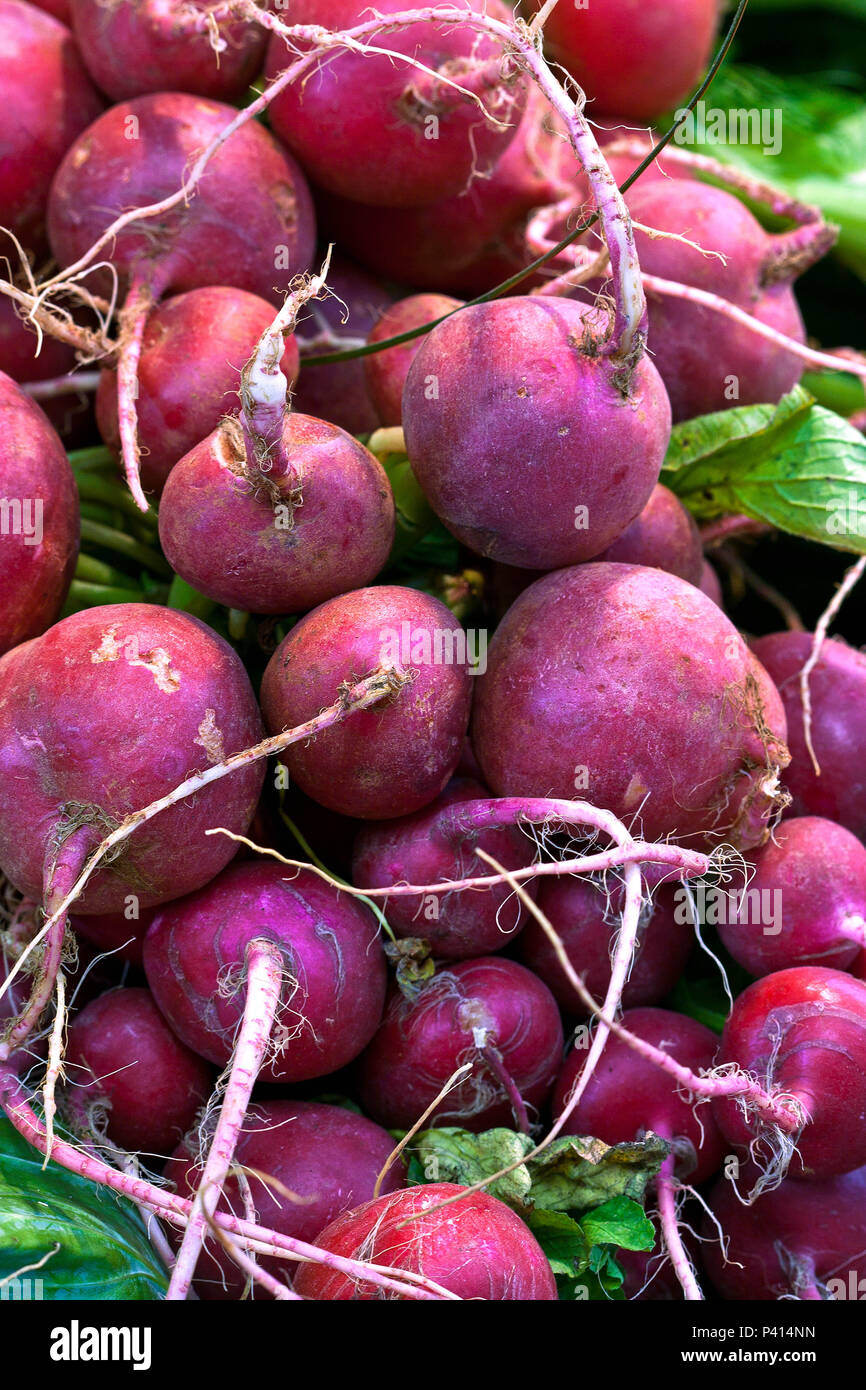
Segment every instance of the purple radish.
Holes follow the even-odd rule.
[[[369,393],[381,425],[386,427],[402,425],[402,394],[409,369],[424,341],[422,336],[403,344],[366,357],[363,361]],[[417,294],[397,301],[384,312],[368,337],[368,343],[378,343],[435,320],[461,307],[463,302],[440,294]]]
[[[366,1046],[379,1024],[385,993],[385,962],[373,917],[356,899],[337,890],[309,870],[287,879],[284,869],[269,861],[238,862],[196,893],[162,909],[154,917],[144,942],[144,963],[150,989],[177,1037],[203,1057],[223,1066],[231,1057],[235,1033],[243,1011],[242,991],[229,987],[240,982],[247,944],[259,936],[275,944],[284,958],[284,977],[280,1007],[272,1035],[272,1050],[260,1074],[261,1080],[293,1082],[323,1076],[347,1064]]]
[[[435,799],[451,776],[460,757],[469,714],[472,680],[465,658],[466,635],[448,608],[436,599],[413,589],[385,585],[341,595],[311,611],[292,629],[271,658],[262,681],[261,701],[267,727],[274,733],[306,721],[335,700],[344,683],[388,665],[418,673],[390,704],[354,713],[350,722],[331,727],[307,743],[294,743],[285,758],[291,776],[309,796],[335,812],[362,819],[381,819],[412,814]]]
[[[657,484],[640,514],[612,545],[599,556],[599,560],[658,568],[700,587],[704,563],[700,534],[693,518],[676,496],[662,484]]]
[[[562,1060],[563,1034],[558,1008],[547,987],[522,965],[494,956],[462,961],[438,972],[412,1002],[393,987],[381,1026],[361,1060],[359,1087],[363,1108],[388,1128],[407,1129],[419,1120],[460,1065],[470,1062],[473,1067],[436,1107],[425,1123],[457,1126],[477,1132],[502,1125],[527,1131],[548,1097]]]
[[[709,561],[703,560],[701,576],[698,586],[720,609],[724,609],[723,594],[721,583],[715,568]]]
[[[515,827],[487,829],[468,836],[456,833],[449,810],[456,805],[486,799],[489,794],[481,784],[466,776],[453,779],[436,801],[410,817],[364,826],[356,838],[352,866],[352,882],[359,888],[382,888],[402,882],[426,885],[492,873],[490,867],[475,856],[476,845],[508,869],[524,868],[534,861],[535,843]],[[400,937],[422,937],[430,943],[434,956],[451,960],[484,955],[504,948],[524,926],[527,912],[506,883],[480,891],[472,890],[390,898],[383,904],[390,927]]]
[[[649,357],[639,357],[628,372],[601,349],[597,334],[602,326],[595,310],[574,301],[517,297],[465,308],[428,333],[409,371],[403,395],[403,423],[412,467],[434,511],[460,541],[483,556],[528,569],[554,569],[588,560],[608,547],[642,511],[657,481],[670,434],[670,412],[665,389]]]

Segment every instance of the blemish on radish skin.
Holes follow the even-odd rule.
[[[217,726],[215,720],[215,710],[208,708],[204,718],[198,729],[198,736],[193,743],[203,748],[211,764],[217,764],[224,760],[225,755],[222,732]]]
[[[158,688],[165,693],[174,693],[180,688],[180,674],[172,668],[170,654],[163,648],[157,647],[148,652],[140,654],[128,650],[129,642],[117,640],[117,626],[112,626],[102,633],[100,647],[90,653],[92,665],[124,658],[128,665],[141,667],[151,672]]]

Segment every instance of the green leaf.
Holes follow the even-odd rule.
[[[668,1151],[666,1142],[652,1133],[643,1140],[609,1146],[597,1139],[569,1136],[557,1139],[537,1158],[530,1162],[532,1206],[554,1211],[587,1211],[621,1195],[642,1202],[649,1181],[657,1174]]]
[[[40,1268],[20,1275],[30,1282],[21,1290],[48,1300],[155,1300],[163,1297],[167,1286],[167,1276],[147,1237],[144,1225],[135,1207],[105,1188],[72,1174],[53,1162],[42,1172],[42,1159],[4,1118],[0,1120],[0,1280],[10,1280],[26,1267],[48,1257]],[[7,1298],[12,1286],[6,1284]]]
[[[583,1217],[580,1223],[588,1244],[592,1247],[606,1244],[633,1251],[647,1251],[652,1249],[655,1242],[654,1228],[639,1203],[627,1197],[617,1197],[594,1209]]]
[[[845,551],[866,552],[866,438],[835,413],[816,405],[808,393],[797,387],[778,404],[739,407],[690,420],[674,427],[661,478],[701,521],[727,514],[742,513],[780,529]]]
[[[555,1275],[571,1278],[583,1271],[589,1264],[590,1248],[580,1223],[564,1213],[537,1210],[528,1214],[527,1223],[547,1256]]]
[[[442,1127],[421,1132],[411,1143],[425,1182],[450,1182],[468,1187],[521,1159],[532,1149],[533,1143],[529,1137],[505,1128],[495,1128],[479,1134],[473,1134],[458,1128]],[[531,1183],[530,1171],[522,1165],[513,1172],[491,1183],[487,1189],[494,1196],[520,1209],[528,1197]]]

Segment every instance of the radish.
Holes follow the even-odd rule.
[[[386,1194],[399,1190],[405,1182],[405,1166],[399,1158],[385,1168],[395,1144],[387,1132],[366,1118],[338,1106],[300,1101],[258,1101],[249,1110],[235,1154],[235,1162],[245,1168],[258,1224],[311,1243],[339,1214],[373,1198],[378,1177],[383,1173],[381,1191]],[[223,1252],[215,1254],[211,1243],[200,1262],[194,1288],[203,1299],[238,1298],[243,1292],[245,1279]],[[165,1168],[165,1177],[182,1196],[192,1196],[201,1181],[201,1167],[189,1140],[177,1148]],[[236,1177],[226,1183],[219,1210],[241,1212],[244,1205]],[[282,1261],[264,1258],[263,1267],[278,1276],[293,1268]]]
[[[617,1036],[609,1040],[595,1073],[561,1132],[568,1134],[592,1135],[610,1144],[635,1140],[648,1130],[671,1142],[678,1157],[678,1169],[694,1185],[702,1182],[720,1167],[724,1153],[723,1141],[707,1105],[695,1110],[693,1100],[651,1062],[640,1057]],[[641,1008],[626,1010],[621,1023],[630,1032],[697,1072],[712,1067],[719,1040],[710,1029],[688,1017],[664,1009]],[[557,1080],[553,1100],[554,1113],[561,1113],[584,1067],[588,1052],[577,1046],[569,1055]]]
[[[416,338],[408,342],[363,359],[368,390],[381,426],[399,426],[402,422],[402,394],[409,369],[423,343],[424,338]],[[462,302],[447,296],[432,294],[419,294],[397,301],[384,312],[367,338],[368,344],[377,343],[433,321],[460,307]]]
[[[363,827],[356,838],[352,866],[352,882],[359,888],[382,888],[398,883],[430,884],[488,873],[490,869],[473,854],[476,843],[506,868],[523,868],[533,861],[535,844],[515,827],[493,828],[468,836],[458,832],[449,813],[452,806],[485,798],[488,794],[479,782],[465,776],[453,779],[435,802],[410,816]],[[430,943],[434,956],[453,959],[484,955],[502,948],[522,929],[527,914],[506,884],[481,892],[469,890],[411,897],[392,897],[386,903],[388,923],[399,937],[422,937]]]
[[[217,52],[210,33],[200,21],[218,6],[214,0],[194,0],[185,6],[159,4],[157,0],[112,0],[107,6],[103,0],[70,0],[75,33],[85,62],[95,83],[115,102],[153,92],[175,91],[232,102],[242,97],[261,68],[266,45],[266,32],[250,22],[231,22],[222,17],[214,19],[214,30],[220,46]]]
[[[864,1292],[862,1257],[866,1242],[866,1167],[842,1175],[804,1184],[790,1177],[749,1205],[742,1202],[732,1181],[721,1178],[709,1196],[709,1207],[716,1222],[703,1221],[703,1261],[708,1275],[719,1294],[729,1301],[790,1299],[815,1300],[826,1298],[862,1300]],[[727,1242],[725,1259],[715,1222],[719,1225]]]
[[[518,597],[491,641],[486,672],[477,682],[472,738],[486,781],[496,795],[572,795],[575,787],[623,820],[641,825],[646,838],[717,837],[746,848],[760,842],[778,799],[777,770],[787,762],[784,712],[775,688],[724,615],[696,587],[656,569],[596,562],[544,576]]]
[[[443,790],[459,760],[468,719],[472,681],[467,664],[468,646],[465,633],[445,605],[426,594],[399,586],[384,585],[352,592],[326,602],[305,616],[291,631],[270,659],[262,681],[261,698],[266,724],[272,732],[298,725],[335,700],[346,682],[380,668],[384,662],[418,673],[393,704],[357,713],[348,724],[329,729],[307,744],[295,743],[286,756],[286,766],[303,791],[334,811],[362,819],[382,819],[410,814],[428,804]]]
[[[69,922],[77,938],[97,947],[122,961],[127,961],[139,968],[142,968],[142,949],[144,936],[156,909],[144,909],[136,917],[128,918],[124,912],[82,916],[75,914],[70,915]]]
[[[79,550],[79,500],[74,476],[60,440],[43,412],[4,373],[0,372],[0,543],[3,560],[3,605],[0,611],[0,654],[40,634],[55,620],[69,589]]]
[[[716,0],[644,0],[637,6],[630,0],[594,0],[589,4],[559,4],[547,17],[543,32],[552,56],[569,71],[589,98],[592,115],[616,116],[633,121],[652,120],[690,97],[710,59],[720,8]],[[540,10],[544,0],[532,0],[531,9]]]
[[[457,1069],[469,1062],[472,1068],[432,1111],[436,1123],[478,1131],[505,1125],[527,1131],[549,1094],[561,1062],[563,1035],[557,1006],[547,987],[522,965],[494,956],[461,961],[437,973],[413,1002],[392,988],[383,1022],[360,1062],[359,1090],[363,1108],[388,1128],[407,1129],[423,1116]]]
[[[115,1144],[128,1151],[143,1151],[152,1156],[167,1153],[192,1124],[211,1091],[212,1069],[174,1036],[145,988],[120,988],[100,995],[77,1013],[69,1026],[65,1065],[70,1102],[74,1112],[82,1117],[88,1130],[93,1127],[92,1106],[96,1103],[109,1106],[104,1131]]]
[[[384,285],[342,255],[332,255],[327,283],[332,292],[330,297],[309,303],[307,316],[296,327],[296,338],[307,357],[361,345],[372,327],[394,298]],[[372,433],[380,422],[369,395],[363,359],[351,359],[340,363],[305,366],[292,397],[293,407],[302,413],[326,420],[355,435]]]
[[[677,236],[656,238],[636,227],[636,238],[642,271],[651,275],[714,293],[797,341],[805,343],[805,331],[792,287],[794,279],[827,249],[824,226],[771,234],[765,232],[755,216],[730,192],[704,184],[676,179],[637,185],[626,197],[635,223]],[[650,335],[655,361],[669,395],[676,421],[738,405],[777,401],[798,382],[803,369],[801,360],[709,308],[649,291]],[[684,244],[682,237],[700,247]]]
[[[703,571],[703,555],[699,530],[693,518],[676,496],[662,484],[657,484],[640,514],[622,534],[597,558],[601,560],[659,568],[699,587]]]
[[[623,893],[618,884],[609,888],[589,875],[542,880],[539,889],[538,904],[555,929],[576,972],[581,976],[588,990],[601,1003],[609,987],[611,975],[611,954],[622,919]],[[693,927],[677,918],[673,888],[663,885],[656,892],[648,911],[642,913],[639,942],[633,965],[622,994],[622,1004],[629,1008],[658,1003],[673,987],[683,972],[694,942]],[[521,960],[547,984],[563,1011],[573,1016],[586,1015],[585,1005],[567,981],[551,942],[534,918],[522,933],[517,947]]]
[[[403,417],[407,448],[417,477],[434,510],[459,540],[484,556],[524,568],[553,569],[590,559],[611,544],[640,513],[657,482],[670,433],[670,413],[665,389],[649,358],[639,358],[627,380],[599,348],[596,311],[576,302],[517,297],[465,308],[428,334],[410,369],[403,395]]]
[[[168,299],[149,314],[144,331],[138,373],[138,437],[142,449],[141,476],[143,487],[160,492],[173,465],[218,426],[222,417],[237,407],[241,371],[274,316],[273,306],[258,295],[226,286],[207,286]],[[102,437],[113,450],[120,451],[117,396],[117,371],[107,367],[102,373],[96,400],[97,419]],[[288,335],[280,366],[291,387],[297,378],[299,366],[298,345],[293,335]]]
[[[530,260],[525,243],[525,223],[532,209],[552,203],[572,191],[575,205],[588,199],[588,185],[564,134],[563,126],[540,91],[531,87],[526,111],[513,139],[486,178],[474,179],[462,192],[423,208],[374,208],[320,192],[316,205],[324,228],[349,252],[380,276],[397,279],[422,289],[472,295],[485,292],[526,266]]]
[[[105,105],[89,78],[70,30],[51,16],[20,0],[0,0],[0,95],[4,111],[15,116],[4,121],[0,147],[0,204],[2,225],[17,236],[26,249],[41,257],[46,251],[45,220],[50,183],[64,155],[83,130],[99,115]],[[12,242],[2,237],[4,256],[13,254]]]
[[[31,0],[38,8],[52,15],[71,28],[71,13],[70,0]]]
[[[118,420],[125,470],[140,507],[148,509],[138,479],[138,444],[136,438],[135,386],[147,316],[162,296],[219,284],[248,291],[276,303],[277,290],[310,264],[314,243],[313,210],[305,180],[291,157],[261,125],[251,120],[236,128],[209,161],[192,194],[180,195],[193,162],[238,116],[230,106],[179,93],[159,93],[117,105],[95,122],[68,152],[52,184],[48,216],[51,247],[64,272],[92,260],[98,240],[121,213],[143,205],[169,204],[161,215],[159,245],[154,247],[154,222],[130,221],[112,240],[112,264],[127,291],[118,368]],[[109,295],[113,281],[105,268],[93,272],[88,288]]]
[[[382,1011],[386,979],[384,955],[377,939],[375,921],[365,908],[306,869],[287,879],[284,870],[269,861],[238,862],[196,893],[162,909],[154,917],[144,942],[144,966],[156,1003],[179,1038],[200,1055],[222,1066],[228,1061],[242,1008],[235,989],[248,944],[259,937],[273,943],[283,960],[282,999],[272,1035],[272,1050],[261,1072],[261,1080],[294,1082],[329,1074],[352,1060],[366,1046],[378,1026]]]
[[[862,1062],[866,1040],[866,984],[839,971],[812,965],[786,969],[766,976],[751,985],[737,999],[725,1029],[719,1059],[721,1065],[735,1063],[754,1075],[764,1088],[778,1088],[802,1104],[807,1121],[797,1141],[791,1176],[825,1179],[859,1168],[866,1160],[866,1071]],[[727,1141],[742,1149],[750,1145],[757,1135],[754,1119],[745,1116],[737,1102],[722,1098],[713,1102],[714,1116]]]
[[[63,619],[42,636],[6,654],[0,668],[0,868],[25,895],[37,901],[61,901],[93,848],[122,817],[171,790],[189,773],[255,743],[262,730],[249,678],[233,649],[201,621],[157,605],[125,604],[92,608]],[[242,834],[252,820],[265,768],[255,764],[173,806],[137,830],[121,856],[99,869],[76,904],[78,914],[122,912],[131,894],[139,907],[151,906],[189,892],[209,881],[233,856],[236,846],[224,837],[206,837],[203,831],[217,824]]]
[[[792,797],[791,814],[821,816],[839,823],[862,840],[866,839],[866,655],[837,639],[824,639],[818,660],[809,678],[811,739],[821,775],[817,775],[806,744],[799,674],[810,656],[813,638],[808,633],[788,631],[763,637],[752,643],[754,651],[775,681],[785,706],[792,763],[785,775],[785,784]]]
[[[60,379],[74,372],[78,364],[75,350],[70,344],[43,334],[40,342],[35,330],[20,317],[11,298],[0,295],[0,370],[25,388],[25,393],[36,400],[68,448],[90,444],[94,435],[90,393],[81,388],[82,376],[69,380],[68,390],[63,390]],[[32,388],[41,386],[48,394],[37,396]]]
[[[716,569],[709,561],[704,560],[702,565],[701,578],[698,586],[704,594],[712,600],[720,609],[724,610],[722,586]]]
[[[435,1183],[381,1196],[338,1218],[320,1234],[317,1243],[323,1249],[423,1274],[460,1298],[513,1301],[553,1301],[557,1299],[556,1284],[546,1256],[525,1223],[502,1202],[480,1191],[461,1197],[463,1189],[451,1183]],[[295,1279],[295,1289],[302,1297],[320,1301],[367,1301],[384,1295],[375,1286],[313,1262],[301,1264]],[[439,1204],[453,1198],[445,1208]]]
[[[727,949],[752,975],[761,976],[794,966],[816,964],[840,970],[850,967],[866,943],[866,850],[856,837],[837,824],[819,817],[799,817],[783,820],[770,841],[752,855],[754,870],[744,888],[728,890],[728,909],[719,915],[718,930]]]
[[[283,87],[269,106],[273,129],[291,148],[312,180],[326,189],[360,202],[389,207],[419,207],[459,193],[475,178],[487,174],[515,134],[525,103],[525,86],[515,73],[504,77],[501,45],[469,24],[424,22],[405,25],[372,38],[380,53],[331,52],[314,66],[302,83]],[[293,19],[330,30],[347,30],[371,17],[364,0],[306,0]],[[270,80],[286,68],[291,53],[282,37],[275,34],[267,54],[266,75]],[[499,0],[469,0],[465,8],[504,21],[509,13]],[[403,0],[379,0],[377,15],[405,12]],[[388,56],[394,53],[417,59],[423,68]]]

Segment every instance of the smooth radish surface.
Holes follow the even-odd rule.
[[[723,1298],[734,1301],[832,1297],[840,1300],[863,1299],[863,1252],[866,1247],[866,1167],[846,1174],[807,1184],[788,1177],[778,1188],[761,1194],[750,1206],[740,1200],[731,1181],[721,1178],[709,1196],[709,1207],[728,1241],[727,1261],[723,1260],[716,1228],[706,1217],[703,1226],[702,1260],[712,1284]]]
[[[407,1129],[418,1120],[456,1069],[467,1061],[474,1061],[473,1069],[438,1105],[430,1122],[481,1131],[498,1126],[519,1127],[508,1091],[478,1049],[494,1049],[533,1121],[548,1095],[562,1060],[563,1035],[558,1009],[547,987],[525,967],[500,957],[482,957],[441,968],[413,1002],[392,988],[383,1021],[361,1061],[359,1088],[364,1109],[389,1128]]]
[[[267,39],[264,30],[248,22],[216,21],[223,46],[218,56],[204,27],[196,32],[180,10],[200,11],[203,18],[215,5],[215,0],[193,0],[185,7],[160,4],[158,0],[112,0],[108,5],[102,0],[71,0],[72,18],[76,37],[93,80],[115,102],[152,92],[177,91],[228,101],[240,99],[262,66]]]
[[[528,866],[536,855],[534,842],[514,827],[486,830],[461,840],[446,834],[448,808],[462,802],[482,799],[489,795],[480,783],[468,777],[455,777],[434,803],[411,816],[362,827],[356,839],[352,864],[352,882],[359,888],[379,888],[403,882],[425,885],[488,874],[491,868],[476,857],[475,850],[478,846],[509,870]],[[484,955],[505,947],[524,926],[527,911],[506,883],[479,891],[468,890],[392,898],[385,905],[388,922],[398,936],[426,938],[436,957],[455,959]]]
[[[560,937],[569,960],[591,994],[601,1004],[611,981],[611,954],[621,922],[624,893],[616,883],[606,886],[591,876],[542,879],[537,903]],[[672,988],[683,972],[694,942],[694,930],[677,910],[676,890],[664,884],[656,890],[649,908],[642,914],[637,953],[621,998],[625,1008],[658,1003]],[[584,1016],[587,1009],[566,977],[561,964],[544,930],[532,918],[519,938],[518,951],[522,962],[546,983],[564,1011],[573,1016]]]
[[[330,423],[293,412],[284,417],[282,438],[294,471],[279,477],[250,473],[238,417],[227,418],[173,467],[165,486],[159,512],[160,543],[174,570],[197,590],[227,607],[258,613],[298,613],[371,582],[386,563],[394,539],[395,513],[393,497],[385,470],[373,454],[351,436]]]
[[[328,1074],[351,1061],[370,1040],[380,1020],[385,992],[385,963],[374,918],[355,898],[342,894],[308,870],[286,879],[284,869],[271,861],[238,862],[199,891],[156,913],[144,941],[144,966],[156,1002],[179,1038],[208,1060],[224,1065],[229,1059],[243,1007],[242,967],[247,943],[260,935],[276,944],[285,958],[285,971],[280,1006],[272,1035],[273,1050],[260,1074],[262,1080],[294,1082]]]
[[[650,120],[690,98],[709,61],[719,15],[718,0],[626,0],[592,0],[588,5],[558,4],[547,19],[544,30],[546,45],[553,57],[567,69],[586,93],[590,116],[614,115],[633,120]],[[532,8],[540,10],[543,0],[533,0]]]
[[[376,1181],[396,1143],[386,1131],[367,1118],[339,1106],[301,1101],[271,1101],[257,1099],[248,1112],[235,1154],[235,1163],[248,1169],[247,1178],[259,1225],[313,1243],[322,1230],[341,1214],[373,1198]],[[246,1280],[227,1254],[214,1252],[216,1243],[210,1240],[198,1265],[195,1286],[201,1299],[240,1298]],[[202,1168],[188,1142],[178,1147],[165,1167],[165,1176],[182,1196],[192,1196],[201,1180]],[[244,1206],[236,1177],[227,1180],[218,1210],[240,1212]],[[399,1157],[388,1169],[380,1188],[385,1195],[400,1189],[405,1182],[405,1165]],[[293,1271],[295,1265],[264,1257],[261,1265],[277,1277]],[[254,1296],[261,1299],[263,1290],[257,1289]]]
[[[409,369],[425,339],[421,337],[363,359],[368,391],[382,426],[399,426],[402,422],[402,394]],[[437,319],[461,306],[462,301],[446,296],[429,293],[414,295],[396,302],[383,313],[368,337],[368,343],[377,343]]]
[[[80,825],[94,847],[122,818],[171,791],[188,775],[256,743],[261,737],[261,719],[246,671],[233,649],[204,623],[185,614],[150,604],[119,604],[92,608],[63,619],[39,638],[6,654],[0,665],[0,868],[27,897],[43,900],[43,868],[64,836]],[[264,764],[255,762],[164,811],[135,831],[120,856],[94,874],[76,905],[77,914],[120,912],[133,894],[140,908],[162,903],[207,883],[233,856],[237,846],[223,836],[204,835],[215,824],[243,834],[253,817],[264,775]]]
[[[308,301],[302,320],[295,330],[298,343],[312,354],[360,345],[395,296],[386,287],[346,257],[335,252],[331,257],[327,283],[333,293],[330,297]],[[305,369],[297,382],[292,399],[293,407],[303,413],[329,421],[355,435],[374,432],[380,422],[369,395],[363,359],[351,360]],[[325,340],[317,350],[314,345],[317,338]]]
[[[555,1301],[558,1293],[548,1260],[526,1224],[505,1204],[483,1192],[475,1192],[437,1212],[438,1203],[461,1194],[460,1186],[438,1182],[382,1196],[338,1218],[320,1234],[317,1244],[325,1250],[422,1274],[462,1298],[502,1301]],[[300,1265],[293,1287],[302,1297],[319,1301],[366,1301],[382,1297],[382,1290],[312,1262]]]
[[[811,654],[812,634],[787,631],[759,638],[751,646],[774,680],[785,706],[792,760],[783,780],[792,797],[790,814],[822,816],[838,822],[862,840],[866,838],[866,654],[836,639],[824,640],[817,663],[809,676],[812,745],[821,770],[819,777],[815,772],[806,746],[799,674]]]
[[[444,788],[459,760],[467,725],[473,680],[466,664],[457,660],[462,630],[450,610],[427,594],[391,584],[347,593],[312,610],[291,631],[270,659],[262,682],[261,699],[266,725],[274,733],[309,719],[335,700],[342,684],[397,658],[400,667],[418,672],[389,705],[355,713],[350,721],[328,729],[307,743],[295,743],[285,755],[290,774],[307,794],[331,809],[360,819],[380,819],[410,814],[431,802]]]
[[[745,887],[732,890],[739,896],[720,917],[718,929],[726,948],[752,975],[760,976],[798,965],[816,964],[840,970],[849,969],[866,942],[866,847],[846,829],[822,817],[797,817],[784,820],[775,830],[771,840],[750,856],[754,869]]]
[[[495,795],[585,796],[654,840],[667,836],[713,836],[746,848],[761,841],[777,798],[775,769],[786,761],[784,712],[777,691],[724,614],[695,587],[657,569],[595,562],[542,577],[517,598],[492,638],[486,673],[477,680],[472,739],[485,779]]]
[[[692,516],[669,488],[657,483],[641,513],[620,536],[598,558],[605,561],[641,565],[661,569],[699,587],[703,571],[703,554],[699,530]]]
[[[386,53],[329,52],[302,80],[283,89],[269,106],[273,129],[292,149],[313,181],[328,190],[363,203],[388,207],[421,207],[460,192],[475,177],[486,175],[514,136],[526,101],[525,84],[515,74],[505,79],[500,72],[502,45],[468,25],[417,23],[377,35],[371,42]],[[286,22],[319,25],[331,30],[348,29],[372,17],[363,0],[292,0],[281,16]],[[271,79],[287,67],[292,57],[282,37],[274,36],[267,54],[266,75]],[[504,21],[509,15],[501,0],[469,0],[464,8]],[[404,0],[379,0],[376,14],[387,15],[407,10]],[[419,59],[431,73],[389,56],[392,52]],[[460,93],[451,83],[456,82],[479,100]]]
[[[160,218],[159,249],[154,253],[154,223],[149,220],[125,227],[111,247],[111,260],[123,283],[134,276],[158,297],[217,284],[246,290],[275,303],[294,275],[308,267],[314,250],[314,221],[311,197],[303,175],[289,153],[258,122],[250,121],[237,130],[211,159],[192,197]],[[221,103],[177,92],[162,92],[118,104],[105,113],[71,146],[52,183],[48,215],[51,246],[61,268],[79,259],[118,215],[132,207],[148,205],[173,195],[181,187],[196,156],[236,117],[236,110]],[[110,293],[113,282],[106,269],[88,275],[87,286],[99,293]],[[130,161],[130,130],[136,132],[135,159]]]
[[[513,139],[487,177],[473,180],[462,192],[424,208],[371,208],[323,192],[317,199],[317,207],[324,229],[374,272],[426,290],[472,295],[486,291],[526,266],[532,258],[526,249],[525,228],[530,210],[554,202],[573,190],[576,205],[589,198],[586,180],[561,126],[542,93],[533,84],[524,116]]]
[[[15,233],[26,249],[43,256],[46,248],[45,231],[46,205],[51,181],[67,149],[104,108],[104,101],[91,82],[69,28],[33,5],[13,0],[1,0],[0,5],[0,98],[5,113],[0,143],[0,224]],[[12,242],[0,235],[3,254],[17,259]]]
[[[643,272],[715,293],[800,343],[805,341],[805,330],[791,284],[804,265],[781,256],[785,236],[766,233],[754,215],[732,193],[704,184],[675,179],[636,184],[626,197],[634,221],[696,243],[703,251],[671,237],[654,238],[637,228],[636,241]],[[675,421],[752,403],[776,402],[800,380],[803,362],[715,310],[648,291],[650,321],[649,336],[655,362],[668,391]],[[706,253],[721,252],[726,262]]]
[[[216,285],[199,288],[164,301],[147,318],[138,375],[138,436],[142,447],[141,474],[143,486],[159,493],[175,463],[216,428],[223,416],[237,409],[240,373],[274,316],[272,305],[259,296],[237,288]],[[108,367],[102,373],[96,399],[97,420],[102,437],[111,448],[119,451],[117,374]],[[298,377],[299,355],[295,335],[288,335],[280,366],[291,387]]]
[[[148,989],[122,988],[99,995],[76,1014],[69,1026],[64,1070],[77,1112],[86,1114],[96,1101],[107,1102],[109,1107],[105,1128],[109,1138],[122,1149],[159,1156],[169,1152],[192,1124],[211,1091],[212,1069],[177,1039],[158,1010]]]
[[[79,548],[79,498],[74,476],[59,438],[43,411],[20,390],[13,380],[0,371],[0,495],[4,500],[4,523],[0,537],[0,557],[3,579],[3,598],[0,607],[0,654],[42,633],[57,617],[72,579]]]
[[[70,915],[69,922],[77,937],[111,954],[113,958],[141,967],[143,940],[156,909],[147,909],[130,918],[126,914],[126,910],[135,908],[136,904],[128,904],[124,911],[110,914],[82,916],[75,914]]]
[[[71,26],[71,11],[70,0],[31,0],[40,9],[50,14],[68,26]]]
[[[679,1156],[681,1175],[695,1184],[705,1181],[721,1164],[725,1147],[708,1105],[695,1109],[693,1101],[678,1088],[678,1084],[618,1037],[611,1037],[578,1105],[567,1120],[563,1134],[592,1135],[612,1144],[634,1140],[648,1130],[672,1141],[687,1141],[694,1153],[687,1149]],[[712,1067],[719,1043],[717,1035],[697,1021],[663,1008],[638,1008],[625,1011],[622,1026],[696,1072]],[[564,1108],[585,1064],[589,1048],[572,1049],[558,1078],[553,1099],[554,1113],[559,1114]]]
[[[789,1170],[792,1178],[827,1178],[853,1170],[866,1162],[866,985],[847,974],[820,966],[801,966],[765,976],[746,989],[736,1001],[723,1036],[718,1062],[735,1063],[754,1074],[762,1086],[793,1094],[805,1108],[809,1119],[799,1137]],[[743,1149],[757,1134],[753,1121],[743,1115],[735,1100],[714,1100],[714,1115],[727,1141]]]
[[[724,610],[723,593],[721,583],[716,569],[709,561],[704,560],[702,565],[701,578],[698,586],[720,609]]]
[[[649,357],[639,359],[627,386],[622,369],[590,345],[589,335],[600,329],[597,312],[574,301],[516,297],[465,308],[427,334],[408,374],[402,404],[407,447],[415,473],[434,510],[459,540],[486,557],[526,568],[553,569],[588,560],[609,546],[641,511],[656,484],[670,434],[670,411],[665,389]]]

